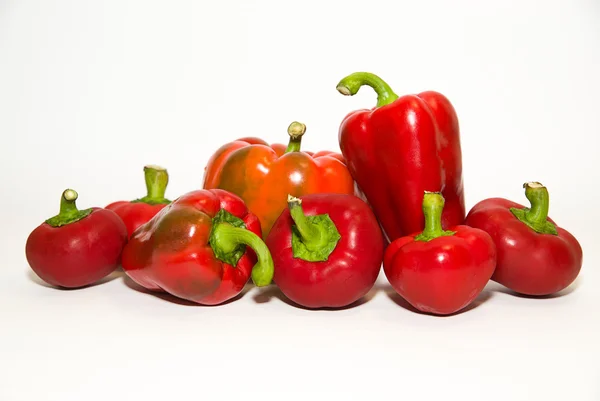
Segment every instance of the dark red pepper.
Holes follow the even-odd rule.
[[[444,197],[438,193],[426,193],[423,197],[422,205],[425,218],[425,227],[422,232],[399,238],[392,242],[385,251],[384,262],[384,271],[388,280],[394,289],[398,293],[415,308],[423,312],[442,315],[452,314],[468,306],[483,290],[493,273],[496,262],[496,250],[491,237],[484,231],[463,225],[454,226],[445,231],[441,225],[441,216],[444,205]]]
[[[384,241],[379,224],[370,207],[362,200],[354,195],[344,194],[309,194],[300,198],[288,197],[288,208],[284,210],[274,224],[266,240],[274,261],[275,269],[274,281],[287,298],[298,304],[308,308],[341,307],[349,305],[362,298],[373,286],[380,271],[383,254]]]
[[[238,296],[251,276],[256,286],[265,286],[271,282],[273,274],[273,262],[267,247],[261,239],[260,223],[257,217],[249,212],[245,204],[238,196],[220,189],[192,191],[180,197],[164,208],[147,223],[136,230],[123,252],[122,265],[127,275],[140,285],[151,291],[166,292],[183,299],[205,305],[219,304]]]
[[[95,207],[82,210],[78,210],[76,203],[78,196],[77,192],[71,189],[67,189],[62,193],[59,214],[47,220],[31,232],[26,243],[26,258],[33,271],[44,281],[54,286],[69,288],[83,287],[94,283],[107,276],[118,268],[122,251],[127,239],[127,229],[119,217],[112,211]]]
[[[119,215],[127,227],[129,238],[136,229],[148,221],[171,201],[165,198],[165,194],[169,178],[167,170],[162,167],[153,165],[144,166],[144,172],[147,191],[147,195],[141,198],[130,201],[119,201],[108,204],[105,208],[113,211]]]
[[[492,236],[498,250],[498,263],[492,279],[512,290],[522,294],[538,296],[556,293],[568,287],[580,273],[583,255],[581,245],[571,233],[560,227],[548,216],[549,206],[549,195],[546,187],[536,181],[524,184],[526,197],[532,205],[528,207],[503,198],[493,198],[482,200],[471,209],[466,219],[466,224],[484,230]]]
[[[372,206],[389,241],[423,229],[423,216],[421,204],[424,191],[441,192],[447,202],[442,217],[443,228],[463,223],[465,215],[462,170],[462,158],[458,119],[454,109],[448,99],[438,92],[430,91],[398,97],[381,78],[369,73],[360,72],[349,75],[340,81],[336,89],[344,95],[355,95],[363,85],[371,86],[378,95],[377,107],[370,110],[359,110],[351,113],[344,118],[339,131],[339,143],[350,172]]]

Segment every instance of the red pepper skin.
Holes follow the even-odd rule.
[[[345,78],[338,86],[338,90],[345,95],[354,95],[362,84],[373,85],[379,96],[378,108],[358,110],[349,114],[343,119],[339,131],[339,144],[349,170],[371,205],[381,223],[388,241],[423,230],[422,196],[425,191],[440,191],[446,200],[442,221],[443,228],[464,223],[465,211],[461,148],[458,117],[450,101],[442,94],[432,91],[398,97],[387,85],[377,77],[368,74],[365,79],[370,82],[361,81],[363,72]]]
[[[454,235],[441,235],[427,241],[418,240],[418,233],[396,239],[386,249],[384,257],[384,272],[393,289],[415,308],[422,312],[439,315],[446,315],[455,313],[470,305],[482,291],[492,276],[496,263],[496,250],[491,237],[484,231],[463,225],[448,228]]]
[[[167,205],[165,204],[157,204],[153,205],[142,202],[118,201],[110,204],[105,207],[106,209],[114,211],[123,221],[127,229],[128,237],[132,236],[136,229],[146,223],[151,219],[161,210]]]
[[[244,231],[249,231],[259,237],[261,236],[260,222],[254,214],[250,213],[243,201],[234,194],[218,189],[192,191],[180,197],[163,209],[148,222],[136,230],[123,252],[122,263],[124,271],[133,281],[151,291],[166,292],[182,299],[205,305],[214,305],[222,303],[235,297],[241,292],[251,275],[252,269],[256,261],[256,255],[250,247],[246,248],[235,266],[218,259],[209,241],[214,218],[221,209],[242,220],[245,226]]]
[[[311,216],[327,214],[339,232],[340,239],[326,261],[308,261],[295,256],[292,247],[292,227],[295,223],[289,209],[285,208],[274,224],[265,242],[271,251],[275,266],[274,281],[288,299],[307,308],[337,308],[347,306],[362,298],[373,286],[380,271],[384,247],[384,240],[378,221],[369,206],[357,196],[346,194],[310,194],[300,197],[302,208],[306,216]]]
[[[107,276],[118,268],[122,250],[127,241],[127,231],[125,225],[115,213],[109,210],[95,207],[88,209],[91,213],[77,221],[57,227],[53,227],[46,221],[31,232],[26,243],[26,258],[33,271],[43,280],[52,286],[67,288],[78,288],[93,284]]]
[[[135,230],[147,222],[166,206],[171,201],[164,197],[169,178],[166,169],[159,166],[152,165],[144,166],[144,171],[147,190],[147,195],[142,198],[131,201],[119,201],[109,204],[104,208],[114,211],[124,222],[128,232],[128,237],[131,237]]]
[[[483,230],[491,235],[498,251],[498,263],[492,279],[497,282],[518,293],[534,296],[542,296],[556,293],[566,288],[575,281],[581,270],[583,255],[581,245],[573,235],[563,228],[556,226],[557,235],[538,233],[522,222],[509,210],[512,208],[523,209],[524,205],[502,198],[490,198],[481,201],[472,208],[466,218],[466,224]],[[549,222],[556,224],[552,219],[548,218]]]

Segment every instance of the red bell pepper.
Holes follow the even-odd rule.
[[[147,222],[171,201],[165,198],[165,194],[169,178],[167,170],[159,166],[150,165],[144,167],[144,172],[147,191],[147,195],[141,198],[130,201],[119,201],[108,204],[105,208],[113,211],[119,215],[127,227],[129,238],[136,229]]]
[[[425,222],[424,230],[395,240],[386,249],[384,257],[384,271],[388,280],[396,292],[419,311],[441,315],[453,314],[468,306],[483,290],[493,273],[496,262],[496,250],[491,237],[484,231],[463,225],[454,226],[445,231],[441,224],[441,217],[444,206],[444,197],[439,193],[424,193],[422,204]]]
[[[124,271],[135,282],[151,291],[166,292],[185,300],[206,305],[219,304],[238,296],[251,276],[256,286],[265,286],[271,282],[273,274],[273,262],[267,247],[261,239],[260,222],[254,214],[250,213],[242,200],[235,195],[223,190],[216,189],[192,191],[178,198],[162,210],[133,234],[123,252],[122,263]]]
[[[286,297],[298,304],[308,308],[341,307],[349,305],[362,298],[373,286],[380,271],[383,254],[384,240],[379,224],[370,207],[363,201],[354,195],[342,194],[312,194],[297,198],[288,196],[288,208],[284,209],[274,224],[266,240],[274,260],[275,270],[274,281]]]
[[[547,188],[537,182],[524,183],[526,198],[531,202],[530,208],[503,198],[491,198],[480,201],[468,213],[465,224],[484,230],[492,236],[498,251],[498,264],[491,279],[518,293],[536,296],[549,295],[561,291],[574,282],[582,267],[583,255],[581,245],[571,233],[560,227],[548,216],[549,206],[549,196]]]
[[[370,110],[359,110],[346,115],[339,129],[339,144],[350,171],[381,223],[388,241],[423,229],[423,214],[421,209],[423,191],[441,192],[447,202],[442,217],[443,228],[463,223],[465,215],[462,169],[462,158],[458,119],[454,109],[448,99],[441,94],[433,91],[398,97],[382,79],[370,73],[358,72],[343,78],[336,89],[345,96],[355,95],[363,85],[371,86],[378,95],[377,107]]]
[[[47,220],[31,232],[26,242],[26,258],[33,271],[43,280],[53,286],[68,288],[74,288],[83,287],[94,283],[107,276],[118,268],[122,251],[127,239],[127,229],[119,217],[112,211],[96,207],[79,210],[76,205],[78,193],[70,188],[62,193],[59,214]]]

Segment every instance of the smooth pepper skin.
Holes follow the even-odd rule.
[[[395,291],[420,312],[438,315],[448,315],[458,312],[472,303],[485,287],[494,271],[496,262],[496,250],[491,237],[484,231],[464,225],[453,226],[443,231],[440,224],[440,216],[443,199],[439,194],[427,194],[423,201],[427,222],[423,231],[396,239],[387,247],[384,257],[384,273]],[[429,202],[430,212],[425,206]]]
[[[300,198],[297,204],[291,202],[276,221],[266,241],[273,257],[275,268],[274,281],[287,298],[300,305],[309,308],[337,308],[347,306],[362,298],[373,287],[381,268],[384,246],[383,236],[376,218],[369,206],[362,200],[354,195],[342,194],[310,194]],[[331,251],[326,260],[314,261],[304,259],[301,255],[295,256],[292,245],[293,227],[298,227],[300,222],[295,222],[292,213],[298,213],[296,219],[306,216],[327,215],[335,226],[339,235],[333,237],[335,248]],[[308,233],[316,243],[314,247],[319,248],[319,233]],[[291,213],[292,208],[301,206],[301,209]],[[307,231],[312,224],[308,223]]]
[[[168,183],[168,174],[165,168],[150,165],[144,167],[147,190],[147,195],[142,198],[130,201],[115,201],[104,208],[114,211],[124,222],[128,232],[128,237],[131,237],[135,230],[147,222],[171,201],[164,197],[166,188]]]
[[[269,284],[272,277],[272,261],[266,247],[261,239],[260,223],[255,215],[250,212],[242,200],[235,195],[223,190],[196,190],[183,195],[164,208],[147,223],[143,225],[133,234],[123,252],[122,264],[125,272],[135,282],[151,291],[166,292],[185,300],[205,305],[216,305],[234,298],[242,291],[252,274],[254,279],[253,265],[258,268],[256,248],[263,267],[271,268],[264,276],[265,282],[260,285]],[[236,228],[225,222],[215,223],[219,212],[225,212],[244,225]],[[222,254],[229,256],[239,251],[239,259],[230,264],[217,255],[217,247],[223,248]],[[218,225],[224,232],[225,237],[217,239],[211,235]],[[245,237],[252,246],[240,248]]]
[[[490,198],[481,201],[472,208],[466,218],[466,224],[483,230],[490,234],[494,241],[498,251],[498,263],[492,279],[497,282],[518,293],[534,296],[541,296],[554,294],[566,288],[575,281],[581,270],[583,255],[581,245],[573,235],[565,229],[556,225],[554,221],[547,216],[548,204],[547,200],[544,214],[536,216],[550,223],[550,232],[554,225],[555,233],[537,232],[518,218],[511,211],[512,207],[519,210],[532,210],[520,204],[504,198]],[[535,190],[546,190],[534,183]],[[535,205],[536,199],[532,198]],[[532,184],[526,183],[526,187]]]
[[[343,95],[355,95],[363,84],[374,88],[378,95],[378,104],[375,108],[353,111],[344,118],[339,129],[339,144],[351,174],[375,211],[389,242],[423,229],[423,214],[421,209],[423,191],[441,192],[447,202],[442,217],[443,227],[463,224],[465,216],[465,210],[462,168],[462,157],[458,119],[454,108],[446,96],[434,91],[430,91],[398,97],[385,82],[375,75],[368,73],[354,73],[341,80],[337,88]]]
[[[61,203],[61,213],[53,218],[45,221],[31,232],[26,242],[26,257],[31,269],[43,280],[53,286],[67,288],[75,288],[84,287],[95,283],[107,276],[118,268],[122,250],[127,241],[127,229],[119,217],[112,211],[96,207],[79,211],[74,204],[78,195],[74,190],[68,189],[63,192]]]
[[[251,211],[257,215],[261,223],[261,231],[266,238],[274,222],[286,206],[286,196],[290,194],[296,197],[309,194],[325,192],[354,194],[355,184],[341,154],[329,151],[312,152],[300,150],[300,142],[305,130],[305,125],[294,121],[287,130],[291,140],[287,147],[281,144],[268,145],[265,141],[257,138],[243,138],[224,145],[213,154],[205,168],[203,189],[219,188],[234,193],[243,199]]]

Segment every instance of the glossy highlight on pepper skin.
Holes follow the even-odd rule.
[[[337,308],[347,306],[357,301],[367,294],[374,284],[380,271],[384,248],[384,239],[379,225],[370,207],[362,200],[354,195],[342,194],[313,194],[300,197],[303,214],[309,216],[328,215],[339,233],[340,237],[326,261],[308,261],[299,256],[295,256],[292,247],[292,227],[296,225],[288,207],[281,213],[265,242],[271,251],[275,266],[274,281],[288,299],[307,308]]]
[[[257,259],[256,253],[248,246],[235,266],[224,262],[216,257],[209,241],[214,218],[221,209],[242,220],[246,230],[261,237],[260,224],[256,216],[249,212],[242,199],[222,189],[193,191],[181,196],[163,209],[147,223],[135,232],[123,252],[123,267],[127,275],[140,285],[152,291],[166,292],[183,299],[205,305],[214,305],[222,303],[237,296],[248,282]]]
[[[511,212],[511,208],[523,210],[525,206],[504,198],[490,198],[481,201],[472,207],[465,221],[469,226],[476,227],[489,233],[493,239],[498,251],[498,264],[491,279],[518,293],[534,296],[541,296],[554,294],[570,286],[578,276],[582,267],[583,253],[581,245],[569,231],[557,225],[551,218],[544,216],[545,219],[555,225],[556,235],[548,233],[538,233],[521,221]]]
[[[423,214],[420,208],[423,191],[440,191],[447,201],[442,217],[442,225],[446,227],[463,224],[465,216],[464,191],[462,172],[462,156],[458,118],[452,105],[446,97],[436,91],[427,91],[414,95],[397,96],[379,77],[369,73],[354,73],[341,80],[337,89],[343,94],[349,96],[356,94],[362,85],[371,85],[378,95],[377,108],[352,111],[342,121],[339,131],[339,141],[342,154],[352,175],[373,208],[382,225],[385,235],[389,242],[401,237],[423,229]]]
[[[203,189],[219,188],[234,193],[244,200],[250,210],[259,217],[263,234],[266,238],[275,220],[286,207],[286,198],[288,194],[298,197],[309,194],[325,192],[355,194],[355,183],[345,164],[345,160],[341,154],[330,151],[320,151],[315,153],[301,150],[286,151],[289,146],[278,144],[269,145],[261,139],[252,137],[240,139],[224,145],[213,154],[205,168]],[[296,148],[300,147],[299,138]]]
[[[384,273],[395,291],[419,311],[439,315],[447,315],[458,312],[471,304],[482,291],[492,276],[496,263],[496,249],[491,237],[484,231],[463,225],[454,226],[446,230],[442,229],[440,216],[443,208],[443,197],[438,193],[426,193],[423,199],[423,209],[425,217],[425,227],[423,231],[399,238],[391,243],[387,248],[384,255]]]

